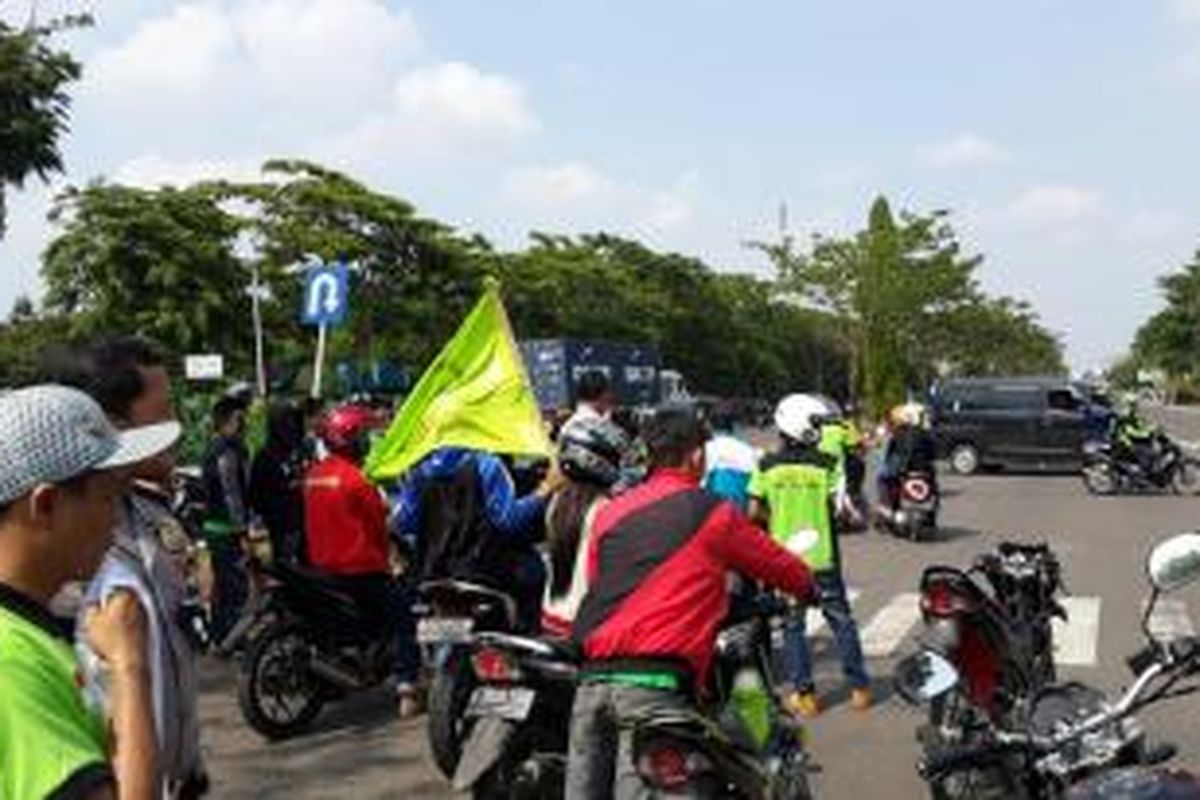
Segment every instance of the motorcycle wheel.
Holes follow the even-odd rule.
[[[1176,467],[1172,476],[1172,489],[1176,494],[1190,496],[1200,495],[1200,463],[1192,459],[1182,459]]]
[[[292,737],[303,731],[319,713],[325,702],[325,688],[308,667],[310,644],[304,636],[301,628],[293,624],[275,623],[254,639],[242,663],[238,680],[238,701],[244,718],[253,729],[270,740],[280,740]]]
[[[972,770],[954,774],[929,783],[930,799],[935,800],[968,800],[1005,796],[999,792],[1000,784],[1007,783],[1002,773],[992,770]],[[945,726],[962,728],[966,721],[965,716],[966,712],[962,705],[968,701],[958,693],[952,692],[933,700],[930,704],[928,722],[929,737],[921,737],[926,756],[947,745],[941,740],[940,730]]]
[[[451,652],[444,665],[433,672],[427,698],[427,733],[435,764],[447,779],[453,778],[461,754],[462,746],[469,729],[462,716],[474,688],[474,679],[471,664],[465,653],[457,649]]]
[[[1104,462],[1097,463],[1085,465],[1082,474],[1084,485],[1091,494],[1104,496],[1116,494],[1118,483],[1111,464]]]

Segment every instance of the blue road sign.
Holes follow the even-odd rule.
[[[345,317],[349,306],[348,271],[344,262],[333,265],[319,265],[307,271],[301,320],[305,325],[326,326],[341,324]]]

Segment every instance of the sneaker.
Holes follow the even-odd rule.
[[[785,706],[790,713],[799,717],[812,718],[818,716],[821,712],[819,701],[814,691],[797,691],[789,695],[785,700]]]
[[[398,714],[401,720],[410,720],[419,714],[421,710],[420,700],[416,686],[410,683],[402,683],[397,686],[396,693],[398,704]]]
[[[872,694],[870,688],[854,688],[851,693],[851,706],[856,711],[866,711],[872,706],[873,702]]]

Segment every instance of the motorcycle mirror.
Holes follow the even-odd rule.
[[[942,656],[931,651],[922,651],[904,659],[897,665],[894,676],[895,687],[898,694],[907,702],[916,706],[923,705],[947,693],[958,685],[959,675],[955,666]]]
[[[1177,535],[1160,542],[1151,552],[1147,560],[1147,571],[1150,582],[1157,592],[1171,592],[1200,579],[1200,533],[1192,532]]]

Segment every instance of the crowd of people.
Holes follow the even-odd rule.
[[[800,394],[783,399],[774,415],[780,446],[766,455],[738,435],[733,419],[684,409],[660,409],[638,429],[616,415],[618,402],[601,372],[580,378],[577,409],[555,429],[556,455],[526,492],[519,491],[510,457],[449,446],[430,452],[394,486],[378,487],[362,471],[373,438],[388,419],[369,406],[273,402],[266,409],[266,443],[252,455],[245,442],[253,400],[244,391],[225,394],[212,408],[212,438],[200,465],[205,508],[199,531],[189,531],[171,512],[177,424],[166,362],[152,342],[115,337],[49,354],[44,383],[0,396],[0,585],[0,797],[193,798],[205,794],[209,783],[200,743],[195,655],[203,645],[188,601],[199,563],[212,573],[205,582],[209,640],[219,645],[235,630],[253,590],[254,541],[269,540],[271,558],[322,572],[375,617],[380,635],[395,638],[394,678],[400,715],[420,713],[421,665],[413,615],[414,589],[424,580],[449,576],[493,585],[513,594],[521,630],[574,640],[584,659],[570,742],[569,796],[598,798],[635,779],[622,722],[650,705],[688,704],[705,689],[717,632],[730,604],[729,576],[794,598],[783,651],[790,711],[810,717],[820,712],[806,639],[805,610],[815,604],[830,624],[856,710],[871,706],[870,682],[842,574],[839,531],[861,519],[864,443],[851,418],[823,397]],[[933,460],[918,413],[891,417],[879,472],[881,492],[888,492],[902,461]]]

